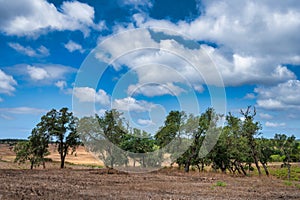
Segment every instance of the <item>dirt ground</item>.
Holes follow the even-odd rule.
[[[203,173],[193,172],[188,174],[175,170],[165,169],[151,173],[139,174],[127,174],[105,169],[73,169],[69,168],[61,170],[52,168],[44,170],[42,169],[33,170],[13,169],[0,169],[0,199],[98,199],[300,199],[300,189],[292,186],[286,186],[281,180],[270,177],[235,177],[228,175],[213,173]],[[226,184],[226,186],[216,186],[219,181]]]

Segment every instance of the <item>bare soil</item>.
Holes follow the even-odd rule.
[[[194,172],[187,174],[173,169],[165,169],[155,172],[143,174],[130,174],[104,169],[72,169],[68,168],[63,170],[55,169],[48,169],[44,170],[40,169],[34,170],[8,169],[0,169],[0,199],[101,199],[300,199],[300,189],[293,186],[286,186],[281,180],[270,177],[235,177],[228,175],[213,173],[202,173]],[[226,184],[226,186],[216,186],[220,181]]]

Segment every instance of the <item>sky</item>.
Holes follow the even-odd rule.
[[[216,0],[167,0],[96,0],[65,1],[61,0],[20,0],[16,1],[0,0],[0,138],[27,138],[34,127],[43,115],[53,108],[57,109],[68,107],[78,117],[96,114],[103,115],[104,111],[113,108],[120,110],[131,125],[154,133],[162,124],[167,113],[172,110],[184,110],[188,113],[199,114],[212,105],[218,112],[224,114],[231,112],[241,118],[240,111],[250,105],[255,106],[257,113],[256,118],[262,125],[263,136],[271,137],[276,133],[293,134],[300,139],[300,33],[300,5],[298,0],[273,1],[269,0],[230,0],[226,1]]]

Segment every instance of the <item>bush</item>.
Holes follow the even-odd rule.
[[[283,162],[283,161],[285,158],[285,156],[281,156],[278,154],[274,155],[272,155],[270,156],[271,160],[271,162]]]

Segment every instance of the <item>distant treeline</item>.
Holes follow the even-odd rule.
[[[13,145],[19,142],[29,141],[26,139],[0,139],[0,144],[8,144]]]

